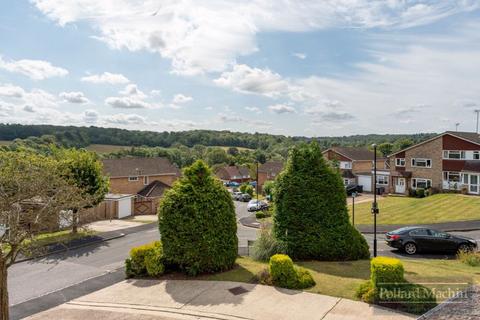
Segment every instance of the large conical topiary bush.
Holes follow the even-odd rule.
[[[174,265],[191,275],[195,275],[199,273],[223,271],[232,268],[235,262],[238,250],[237,227],[234,205],[231,196],[219,180],[212,176],[210,168],[202,161],[197,161],[191,166],[185,169],[182,178],[174,184],[172,188],[166,192],[159,206],[159,226],[165,259],[166,263]]]
[[[333,170],[324,159],[318,145],[316,142],[295,147],[290,153],[286,168],[278,177],[276,183],[275,201],[274,232],[277,239],[283,241],[287,247],[288,254],[295,259],[340,260],[355,260],[369,257],[368,245],[363,237],[350,223],[346,203],[346,195],[343,183],[338,172]]]

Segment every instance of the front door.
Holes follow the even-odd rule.
[[[406,188],[405,184],[405,178],[397,178],[395,186],[395,193],[399,193],[401,194],[405,193]]]
[[[479,176],[475,175],[470,175],[470,182],[469,189],[469,193],[475,194],[479,194]]]

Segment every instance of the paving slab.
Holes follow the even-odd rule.
[[[162,320],[179,319],[212,319],[235,320],[243,319],[262,320],[279,320],[314,319],[337,320],[342,319],[407,320],[415,319],[415,317],[356,301],[316,294],[267,286],[234,282],[185,280],[128,280],[84,296],[52,309],[32,316],[26,319],[33,320],[44,320],[59,319],[72,320],[92,318],[99,320],[122,319],[136,319],[143,320],[158,319]]]
[[[113,220],[102,220],[93,222],[86,225],[87,230],[92,230],[98,232],[107,232],[120,230],[134,227],[143,225],[144,223],[131,220],[111,219]]]

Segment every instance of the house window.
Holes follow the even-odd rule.
[[[430,168],[432,167],[432,163],[431,159],[417,158],[412,158],[411,163],[413,168],[414,167],[419,167]]]
[[[465,151],[451,150],[444,150],[443,154],[443,158],[446,159],[465,159]]]
[[[133,182],[138,181],[138,176],[129,176],[128,179],[129,182]]]
[[[474,151],[473,154],[473,159],[476,160],[480,160],[480,151]]]
[[[350,184],[350,179],[345,178],[343,179],[344,181],[344,185],[346,186]]]
[[[459,172],[444,172],[444,181],[457,183],[461,181],[461,176]]]
[[[377,185],[388,185],[389,176],[380,175],[378,176],[377,177]]]
[[[405,167],[405,158],[396,158],[396,166],[401,167]]]
[[[340,164],[340,168],[343,169],[352,169],[352,163],[350,162],[345,161],[341,161]]]
[[[143,178],[144,182],[144,185],[148,185],[149,181],[149,180],[148,176],[144,176],[144,180]]]
[[[417,178],[413,178],[412,181],[412,189],[416,189],[421,188],[426,189],[431,187],[431,180],[429,179]]]

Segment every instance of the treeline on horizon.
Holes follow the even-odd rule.
[[[161,132],[130,130],[114,128],[62,126],[42,125],[0,124],[0,140],[6,140],[25,139],[31,137],[53,136],[58,143],[66,147],[73,147],[80,148],[95,144],[114,145],[138,147],[142,146],[167,148],[182,145],[188,147],[194,147],[195,145],[212,146],[239,147],[253,149],[269,150],[279,148],[284,149],[301,142],[317,141],[322,149],[334,146],[369,146],[373,143],[381,144],[386,142],[399,145],[399,141],[408,139],[413,143],[417,143],[432,137],[436,133],[398,134],[379,134],[357,135],[337,137],[304,137],[300,136],[292,137],[262,133],[246,133],[226,131],[201,130]]]

